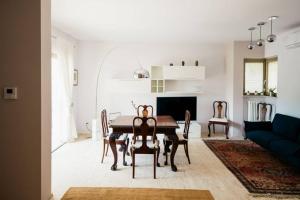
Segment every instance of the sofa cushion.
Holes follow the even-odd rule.
[[[280,136],[293,140],[299,140],[300,130],[300,119],[298,118],[293,117],[285,115],[280,114],[276,114],[272,123],[272,130],[276,135]]]
[[[281,160],[285,161],[289,163],[289,165],[293,166],[294,168],[300,172],[300,158],[295,156],[284,156],[286,157],[281,157]]]
[[[270,121],[266,122],[258,122],[244,121],[245,127],[245,132],[247,132],[257,130],[268,131],[272,131],[272,123]]]
[[[269,145],[271,151],[282,156],[295,155],[296,155],[297,151],[300,150],[300,144],[297,143],[290,140],[288,140],[282,139],[284,140],[279,140],[271,141]]]
[[[269,148],[270,141],[281,140],[283,139],[279,136],[275,135],[270,131],[249,131],[251,132],[246,132],[246,137],[258,144],[264,147],[265,148]]]
[[[300,148],[295,154],[295,156],[299,158],[300,160]]]

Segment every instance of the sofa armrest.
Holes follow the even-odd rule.
[[[253,131],[258,130],[268,131],[272,131],[272,123],[270,121],[264,122],[256,122],[244,121],[245,126],[244,127],[245,132]]]

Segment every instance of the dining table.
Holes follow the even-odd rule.
[[[119,116],[110,122],[109,126],[112,130],[112,132],[109,137],[109,142],[112,152],[113,152],[114,162],[110,169],[114,171],[117,170],[118,156],[116,144],[116,140],[123,134],[128,134],[133,133],[133,119],[137,116],[131,115],[133,116],[129,116],[121,115],[123,116]],[[154,116],[157,122],[156,130],[156,134],[163,134],[168,136],[168,138],[171,142],[168,146],[172,145],[170,157],[171,169],[175,172],[177,171],[177,167],[174,163],[174,159],[178,146],[178,142],[179,140],[175,130],[179,128],[179,126],[176,121],[172,116],[168,115],[163,115],[161,116]],[[168,165],[167,156],[166,157],[165,165]],[[150,124],[149,126],[150,128],[154,126],[154,124]],[[126,166],[126,161],[125,164]]]

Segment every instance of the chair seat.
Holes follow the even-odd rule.
[[[116,142],[119,141],[126,141],[128,137],[128,134],[126,133],[124,133],[121,135],[120,136],[117,140],[116,138]],[[109,138],[112,133],[111,133],[104,138],[105,140],[109,140]]]
[[[224,123],[228,123],[228,122],[227,118],[212,118],[208,121],[211,122],[212,122],[219,123],[217,122]]]
[[[185,138],[183,134],[184,133],[177,133],[177,135],[180,141],[181,140],[189,140]]]
[[[187,139],[183,136],[183,133],[179,133],[175,134],[177,135],[179,141],[187,140],[185,141],[189,140]],[[167,141],[169,141],[170,140],[168,136],[169,135],[165,135],[164,139]]]
[[[149,148],[153,148],[157,149],[159,148],[159,144],[160,144],[159,140],[156,140],[154,144],[152,141],[153,140],[147,140],[147,145]],[[134,148],[138,149],[139,148],[142,146],[142,140],[136,140],[136,142],[134,145],[132,141],[131,147]]]

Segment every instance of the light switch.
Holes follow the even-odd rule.
[[[4,99],[11,100],[16,100],[18,98],[17,93],[17,87],[5,87],[3,93],[4,91],[4,96],[3,94]]]

